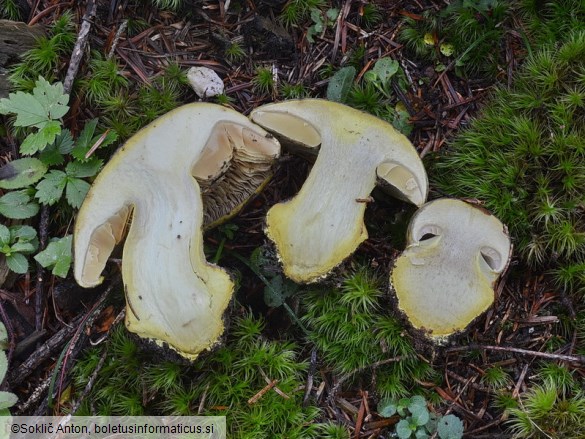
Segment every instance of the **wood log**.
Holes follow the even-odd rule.
[[[44,27],[39,25],[29,26],[25,23],[6,20],[0,20],[0,98],[7,97],[10,89],[10,84],[8,80],[8,74],[7,67],[12,64],[19,61],[24,53],[35,46],[36,39],[45,35],[45,31]]]

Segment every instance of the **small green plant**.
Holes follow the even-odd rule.
[[[379,8],[376,4],[372,3],[367,3],[362,6],[360,17],[359,15],[360,23],[367,29],[371,29],[377,25],[382,21],[383,17],[381,12]]]
[[[326,11],[325,14],[319,9],[316,8],[311,10],[310,16],[313,23],[307,30],[306,37],[310,43],[314,43],[314,36],[321,34],[327,27],[332,27],[339,14],[339,9],[335,8],[331,8]]]
[[[273,75],[272,69],[265,67],[261,67],[256,70],[256,73],[252,80],[253,85],[256,92],[262,94],[270,94],[274,91],[275,87],[275,79]]]
[[[55,21],[47,36],[38,39],[35,47],[31,49],[24,54],[22,62],[14,65],[10,70],[9,79],[15,89],[28,92],[32,91],[35,86],[35,81],[41,76],[51,83],[56,81],[58,73],[63,66],[60,61],[63,56],[69,55],[73,47],[76,37],[74,26],[73,16],[69,11],[60,15]]]
[[[537,44],[553,43],[562,40],[572,32],[581,31],[585,31],[585,20],[582,19],[585,15],[585,4],[579,0],[559,0],[552,2],[541,2],[537,0],[522,0],[520,3],[520,11],[531,41]]]
[[[0,5],[0,18],[5,19],[16,21],[21,21],[21,11],[19,7],[18,2],[14,0],[4,0]]]
[[[224,55],[227,60],[231,62],[237,62],[241,61],[246,58],[247,54],[241,44],[236,42],[231,42],[225,49]]]
[[[284,99],[298,99],[305,98],[309,96],[309,92],[305,86],[301,83],[296,84],[292,84],[285,82],[280,87],[280,93]]]
[[[9,408],[13,406],[18,400],[17,396],[10,392],[0,391],[0,415],[1,423],[0,428],[5,429],[11,421]],[[0,384],[4,381],[8,368],[8,360],[5,351],[8,347],[8,337],[6,328],[2,322],[0,322]]]
[[[427,439],[436,434],[441,439],[461,439],[464,431],[463,424],[460,419],[453,415],[438,416],[428,410],[426,400],[421,396],[417,395],[409,398],[403,398],[399,400],[385,399],[380,401],[378,405],[378,411],[381,416],[386,417],[390,417],[396,414],[401,418],[396,425],[395,432],[399,439],[408,439],[412,438],[421,439]]]
[[[506,3],[495,0],[490,0],[478,2],[471,2],[464,0],[458,0],[453,2],[438,15],[433,11],[426,11],[420,20],[406,18],[398,38],[415,56],[432,61],[445,60],[454,55],[454,64],[457,72],[461,75],[465,74],[472,75],[482,74],[493,75],[497,72],[498,64],[501,60],[499,47],[504,35],[503,23],[506,19],[508,13]]]
[[[493,389],[500,389],[506,386],[511,383],[511,379],[508,373],[500,366],[494,366],[485,370],[485,374],[482,376],[481,381],[483,384],[488,386]]]
[[[399,398],[406,395],[416,386],[414,379],[428,379],[433,377],[433,371],[428,364],[421,361],[414,354],[414,349],[397,320],[383,312],[383,296],[378,278],[366,269],[360,268],[343,279],[341,288],[310,290],[301,294],[301,302],[305,311],[302,321],[308,332],[308,338],[317,348],[324,362],[339,374],[359,375],[369,371],[368,367],[393,357],[396,361],[381,365],[376,371],[377,390],[384,396]]]
[[[307,19],[314,10],[319,10],[325,8],[326,0],[290,0],[284,7],[280,18],[286,27],[291,27],[299,24],[303,21]]]
[[[581,78],[585,77],[585,32],[570,34],[565,43],[548,45],[528,58],[512,89],[500,88],[496,91],[490,104],[485,107],[482,115],[453,141],[450,148],[439,160],[432,175],[440,188],[452,195],[475,198],[484,202],[486,207],[509,227],[517,251],[526,263],[551,273],[558,287],[568,292],[585,291],[585,226],[582,213],[582,189],[585,182],[585,138],[583,108],[585,101],[585,90]]]
[[[582,391],[570,394],[565,393],[552,381],[548,380],[540,385],[533,385],[530,390],[521,397],[519,407],[510,409],[509,431],[514,434],[516,438],[553,437],[579,438],[585,436],[585,420],[582,415],[585,408],[585,395]]]
[[[152,2],[158,9],[176,11],[180,9],[183,5],[183,0],[152,0]]]
[[[18,225],[7,227],[4,225],[0,224],[0,253],[4,255],[8,268],[16,273],[23,274],[28,271],[28,262],[26,255],[30,254],[36,251],[38,247],[38,242],[36,230],[30,226],[22,225]]]
[[[397,61],[390,58],[386,57],[377,60],[373,68],[365,74],[362,82],[355,84],[356,68],[351,66],[343,67],[331,77],[327,90],[327,99],[335,101],[345,103],[355,108],[365,111],[390,122],[398,130],[407,136],[413,130],[408,121],[409,115],[403,104],[399,101],[392,105],[395,101],[392,88],[392,81],[397,81],[398,87],[405,88],[403,78],[404,74]]]
[[[15,114],[14,126],[29,130],[20,147],[20,153],[24,155],[38,155],[12,161],[4,168],[6,173],[0,181],[0,187],[7,189],[17,189],[0,197],[0,214],[12,219],[26,219],[38,214],[39,204],[54,205],[65,195],[66,202],[73,208],[79,208],[90,187],[84,179],[95,176],[104,162],[90,155],[95,149],[112,144],[117,138],[115,132],[107,131],[103,133],[96,131],[97,119],[87,122],[75,142],[68,130],[63,129],[61,119],[69,110],[68,103],[69,96],[65,94],[61,82],[51,85],[42,76],[36,82],[32,93],[17,92],[0,101],[0,114]],[[10,269],[18,273],[25,273],[28,269],[28,263],[24,255],[37,251],[36,232],[28,226],[3,230],[3,251]],[[71,262],[71,236],[52,241],[42,252],[34,257],[43,267],[52,268],[53,274],[66,278]],[[48,169],[57,166],[62,169]]]

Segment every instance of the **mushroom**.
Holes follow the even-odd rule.
[[[184,357],[192,359],[215,344],[224,329],[222,316],[232,296],[234,285],[226,271],[206,261],[203,251],[202,230],[204,208],[200,188],[195,176],[202,182],[215,181],[230,172],[230,164],[239,154],[249,158],[246,167],[235,172],[243,179],[257,162],[268,163],[279,155],[279,143],[236,111],[212,104],[196,103],[181,107],[166,114],[138,132],[121,147],[96,178],[77,216],[74,233],[74,275],[79,285],[90,288],[102,282],[101,274],[115,245],[122,240],[127,223],[131,221],[123,252],[122,271],[127,304],[126,327],[141,337],[155,340],[159,345],[165,342]],[[250,187],[246,193],[252,193],[258,187]]]
[[[482,209],[462,201],[453,199],[439,199],[423,205],[412,218],[407,231],[407,248],[397,259],[391,275],[391,283],[398,299],[398,305],[413,326],[424,331],[432,338],[439,341],[456,332],[464,329],[494,302],[494,283],[507,267],[511,254],[511,243],[505,226],[494,216]]]
[[[316,99],[305,99],[265,105],[251,112],[251,120],[276,135],[284,145],[318,154],[310,174],[298,194],[290,200],[273,206],[267,214],[267,235],[274,242],[286,276],[299,283],[311,282],[323,277],[350,255],[367,236],[363,218],[367,199],[377,182],[397,196],[416,205],[421,205],[426,200],[428,185],[425,169],[412,144],[389,124],[373,116],[338,103]]]

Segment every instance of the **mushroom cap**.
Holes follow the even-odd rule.
[[[192,174],[213,179],[224,170],[223,162],[232,159],[233,150],[225,147],[210,148],[227,131],[241,132],[243,137],[254,139],[265,146],[255,148],[260,151],[278,151],[278,143],[244,116],[232,110],[214,104],[198,103],[183,106],[166,114],[138,132],[117,151],[95,180],[77,216],[74,232],[74,277],[81,286],[92,287],[102,282],[101,274],[115,245],[122,240],[127,225],[131,222],[123,251],[122,271],[127,303],[126,324],[129,330],[143,337],[166,343],[186,358],[194,358],[203,350],[210,348],[223,332],[222,316],[232,296],[234,285],[228,274],[222,269],[205,261],[202,241],[203,203],[198,182]],[[209,170],[200,165],[209,161]]]
[[[391,282],[398,298],[398,305],[415,328],[423,329],[433,338],[447,336],[464,329],[494,302],[494,283],[508,265],[511,254],[511,244],[506,228],[497,218],[481,208],[456,199],[438,199],[423,205],[411,219],[407,233],[407,248],[397,259],[391,275]]]
[[[367,237],[363,216],[366,205],[362,200],[368,197],[378,181],[382,179],[392,192],[417,205],[422,204],[427,197],[428,185],[426,173],[416,151],[408,139],[387,123],[373,116],[339,103],[318,99],[301,99],[266,105],[255,109],[251,115],[252,120],[272,133],[286,145],[293,143],[296,147],[318,152],[317,158],[309,175],[299,193],[289,201],[272,206],[267,216],[267,235],[275,243],[286,275],[297,282],[311,282],[325,276],[354,251]]]

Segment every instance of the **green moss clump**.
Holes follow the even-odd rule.
[[[549,437],[578,438],[585,437],[585,418],[582,414],[585,410],[585,394],[583,390],[585,382],[582,378],[576,378],[566,367],[550,364],[543,367],[538,374],[541,383],[534,386],[520,398],[518,407],[509,409],[510,417],[509,423],[511,432],[518,438],[532,438]]]
[[[469,75],[486,75],[493,76],[497,73],[498,65],[502,60],[499,48],[503,40],[505,30],[503,24],[508,16],[508,3],[495,0],[476,2],[458,0],[453,2],[440,13],[434,11],[426,11],[420,20],[407,18],[399,35],[399,39],[411,53],[420,58],[432,61],[439,61],[450,62],[455,58],[455,66],[457,73]]]
[[[15,90],[27,92],[32,92],[35,86],[35,82],[40,76],[44,77],[49,83],[57,82],[59,72],[67,65],[61,62],[62,57],[69,55],[74,45],[76,38],[72,13],[66,12],[56,19],[47,36],[39,38],[36,42],[36,47],[29,50],[24,54],[22,62],[16,64],[10,68],[10,72],[9,79]]]
[[[363,372],[371,371],[370,367],[390,358],[401,357],[400,361],[383,364],[376,368],[376,377],[377,389],[383,397],[400,397],[412,394],[416,379],[423,380],[433,376],[432,368],[416,356],[414,349],[398,320],[387,314],[383,309],[384,301],[379,279],[363,268],[346,277],[340,288],[312,290],[302,295],[302,303],[306,311],[302,319],[309,332],[308,338],[318,349],[325,363],[331,367],[335,373],[342,375],[347,374],[359,375]]]
[[[522,0],[520,3],[520,10],[523,20],[526,24],[526,29],[531,40],[537,44],[552,43],[563,40],[570,32],[585,31],[585,3],[581,0],[557,0],[553,1],[531,0]]]
[[[331,426],[317,422],[321,412],[314,406],[302,407],[307,364],[298,358],[297,346],[291,342],[267,340],[263,335],[264,323],[250,316],[236,318],[232,325],[230,335],[225,346],[197,361],[192,366],[180,365],[169,361],[153,360],[151,355],[141,352],[123,327],[115,329],[108,343],[105,364],[99,372],[91,392],[84,400],[76,415],[214,415],[227,417],[228,434],[230,438],[303,438],[322,437]],[[93,348],[75,366],[73,372],[75,387],[78,393],[82,391],[99,363],[104,348]],[[276,385],[286,396],[280,395],[273,388],[257,398],[255,402],[247,402],[267,386],[267,380],[278,380]]]
[[[585,178],[585,32],[572,33],[563,44],[547,46],[530,56],[519,73],[512,89],[499,88],[481,116],[453,141],[449,150],[436,163],[435,182],[441,189],[455,196],[477,198],[509,227],[517,251],[527,263],[537,268],[551,270],[558,285],[569,291],[585,291],[585,218],[583,214]]]

